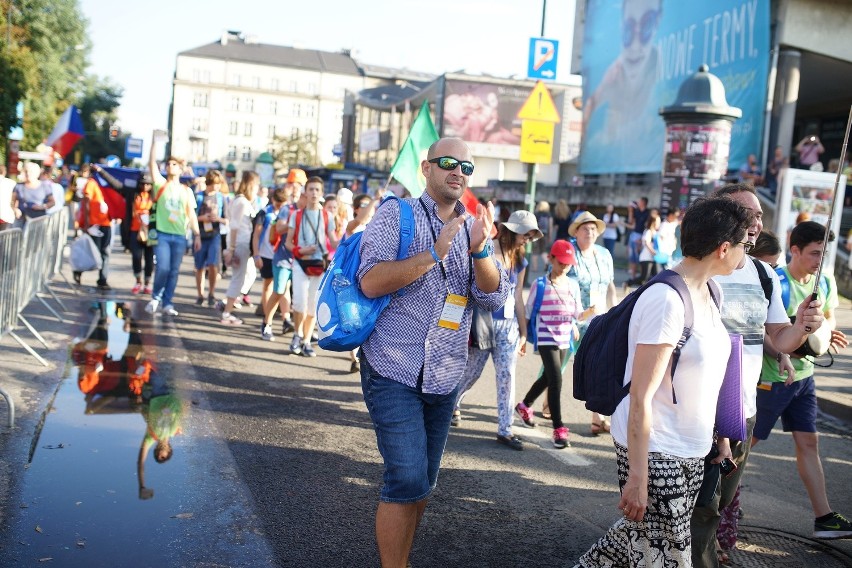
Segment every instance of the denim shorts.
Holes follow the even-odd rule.
[[[201,247],[198,252],[194,252],[194,259],[195,269],[198,270],[210,266],[218,266],[219,262],[219,252],[221,248],[221,244],[220,239],[214,237],[206,239],[201,239]]]
[[[641,246],[642,233],[631,232],[629,239],[628,249],[629,255],[629,262],[634,263],[638,263],[642,245]]]
[[[771,390],[765,390],[759,386],[757,392],[757,407],[756,422],[753,435],[760,440],[766,440],[779,417],[782,421],[782,427],[785,432],[803,432],[812,433],[816,432],[817,401],[813,376],[795,382],[788,387],[782,382],[771,383]]]
[[[378,448],[383,458],[385,467],[380,500],[389,503],[415,503],[428,497],[436,485],[440,463],[447,439],[458,388],[446,395],[428,394],[394,380],[380,376],[371,368],[366,358],[361,356],[361,377],[364,399],[375,429]]]

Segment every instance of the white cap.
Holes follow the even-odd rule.
[[[337,193],[337,197],[339,202],[344,203],[351,206],[353,205],[353,194],[351,190],[345,187],[340,189]]]

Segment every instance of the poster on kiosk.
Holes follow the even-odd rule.
[[[809,214],[811,220],[823,225],[827,223],[834,195],[835,182],[837,177],[837,173],[820,172],[790,168],[786,170],[780,189],[777,205],[777,212],[774,229],[784,252],[783,260],[789,253],[788,235],[796,223],[797,217],[803,213]],[[835,240],[828,244],[823,268],[824,272],[833,274],[837,250],[846,183],[846,175],[841,175],[838,187],[838,195],[834,202],[831,230],[835,233]]]

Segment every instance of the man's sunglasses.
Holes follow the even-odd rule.
[[[469,176],[474,172],[474,163],[467,161],[461,161],[455,158],[445,156],[443,157],[439,157],[428,160],[429,163],[437,164],[439,168],[449,171],[453,171],[460,166],[462,174]]]

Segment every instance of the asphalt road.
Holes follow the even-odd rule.
[[[142,315],[142,327],[156,345],[158,360],[190,407],[184,434],[175,444],[183,469],[173,490],[177,504],[161,526],[170,526],[177,511],[194,511],[164,541],[159,524],[136,526],[132,550],[112,566],[145,566],[160,556],[163,542],[175,548],[159,566],[378,566],[372,523],[383,471],[357,376],[350,374],[346,355],[322,352],[315,359],[287,355],[287,341],[265,342],[260,339],[259,318],[247,314],[244,327],[222,327],[214,310],[191,306],[195,295],[184,275],[176,303],[182,314],[172,321]],[[438,484],[415,539],[411,560],[415,568],[469,566],[510,567],[530,565],[570,566],[618,518],[615,459],[610,437],[588,434],[588,413],[570,397],[570,374],[566,372],[563,402],[573,447],[560,451],[552,448],[549,429],[543,420],[535,430],[516,425],[515,432],[525,440],[525,451],[517,452],[497,444],[493,368],[490,364],[465,401],[462,424],[451,431]],[[69,306],[68,323],[59,325],[34,306],[33,315],[53,345],[50,370],[37,369],[20,349],[6,339],[0,345],[0,358],[8,362],[4,382],[22,392],[18,428],[0,436],[4,464],[0,468],[0,495],[5,503],[0,536],[0,564],[33,566],[40,558],[39,535],[28,522],[39,507],[50,517],[51,499],[22,501],[32,493],[39,456],[48,440],[36,439],[35,459],[29,467],[28,457],[42,414],[52,423],[51,400],[64,375],[64,346],[80,329],[69,321],[85,321],[88,300],[58,288]],[[768,441],[758,446],[745,474],[742,501],[747,526],[771,528],[806,540],[812,532],[812,512],[796,469],[791,436],[775,430]],[[852,487],[849,483],[852,443],[847,424],[823,419],[821,449],[832,507],[852,516]],[[518,363],[518,400],[533,381],[539,366],[537,356],[526,356]],[[135,498],[135,470],[131,464],[124,468],[126,490]],[[852,541],[835,541],[832,545],[852,559]],[[112,286],[129,289],[119,266]],[[80,552],[79,563],[58,563],[54,565],[110,565],[88,562]],[[102,523],[134,523],[132,516]],[[174,471],[165,466],[149,465],[150,471]],[[166,498],[167,486],[150,502]]]

